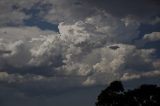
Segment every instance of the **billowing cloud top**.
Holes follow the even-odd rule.
[[[97,15],[92,16],[87,18],[83,21],[78,21],[74,24],[70,24],[60,23],[58,27],[59,29],[59,34],[49,31],[44,31],[49,34],[44,36],[44,32],[39,29],[34,27],[30,28],[27,27],[15,28],[8,27],[0,29],[1,37],[0,43],[1,55],[1,69],[7,70],[7,77],[9,82],[11,80],[8,76],[15,74],[21,75],[22,73],[29,74],[34,74],[39,75],[47,79],[51,79],[57,77],[76,78],[81,85],[104,84],[113,80],[120,79],[124,76],[125,73],[136,74],[138,73],[141,74],[151,71],[159,70],[154,67],[154,63],[155,59],[152,58],[152,54],[155,52],[155,48],[149,49],[143,49],[138,48],[132,43],[134,39],[138,36],[138,32],[139,23],[134,20],[124,19],[120,19],[116,18],[109,14],[104,12],[98,12]],[[42,68],[40,72],[35,70],[35,73],[34,71],[35,66],[37,68]],[[15,71],[11,72],[13,67]],[[114,46],[117,46],[117,48],[113,49]],[[134,58],[137,58],[136,62],[135,62]],[[33,72],[31,71],[28,72],[28,70],[33,70]],[[144,39],[145,37],[149,35],[145,35]],[[16,76],[12,79],[16,78]]]

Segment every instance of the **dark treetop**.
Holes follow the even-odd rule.
[[[148,85],[144,84],[139,87],[132,90],[124,91],[124,89],[122,83],[119,81],[114,81],[104,90],[99,94],[97,99],[96,106],[160,106],[160,87],[156,85]]]

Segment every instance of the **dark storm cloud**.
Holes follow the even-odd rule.
[[[107,0],[58,0],[47,0],[43,1],[37,0],[30,0],[24,1],[26,2],[16,0],[11,2],[8,0],[2,0],[1,3],[1,8],[2,8],[0,12],[4,16],[0,16],[0,20],[2,20],[0,24],[5,25],[23,25],[24,21],[32,19],[33,17],[39,20],[44,20],[44,22],[57,23],[62,22],[60,21],[69,22],[74,22],[78,20],[82,20],[86,18],[96,14],[97,9],[101,11],[106,11],[106,12],[111,14],[114,16],[122,18],[122,17],[131,16],[134,18],[137,18],[143,20],[143,21],[152,18],[152,23],[154,23],[158,20],[159,20],[158,16],[160,15],[160,1],[158,0]]]
[[[98,86],[86,88],[81,87],[77,88],[71,88],[62,90],[54,89],[55,88],[51,87],[51,84],[37,84],[35,83],[31,84],[26,84],[26,86],[23,82],[22,84],[6,83],[0,82],[0,105],[3,106],[25,106],[58,106],[64,106],[68,105],[79,106],[90,106],[94,105],[94,101],[96,100],[96,97],[99,92],[102,88],[105,88],[102,86]]]
[[[112,15],[122,17],[130,15],[137,17],[146,18],[146,17],[148,18],[156,15],[160,15],[160,1],[158,0],[77,0],[80,1],[83,3],[86,3],[92,7],[94,7],[98,8],[102,10],[104,10],[112,14]]]

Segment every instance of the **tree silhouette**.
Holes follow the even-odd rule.
[[[142,85],[139,87],[133,90],[128,90],[126,93],[124,90],[122,83],[119,81],[114,81],[104,90],[100,93],[97,99],[96,106],[160,106],[160,87],[159,87],[156,85]]]

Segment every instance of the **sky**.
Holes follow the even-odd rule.
[[[143,83],[160,84],[160,4],[160,0],[78,0],[0,0],[0,106],[80,106],[94,106],[98,94],[111,82],[117,80],[121,80],[126,88],[133,88]]]

